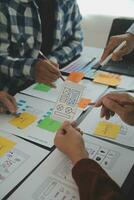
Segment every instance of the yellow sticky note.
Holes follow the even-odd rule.
[[[17,127],[17,128],[24,129],[25,128],[34,122],[37,118],[36,116],[26,112],[21,113],[19,116],[18,116],[9,121],[9,123]]]
[[[116,139],[118,135],[120,132],[120,130],[121,126],[117,124],[110,122],[102,121],[98,123],[96,128],[95,131],[95,135],[101,136],[109,138]]]
[[[16,144],[16,142],[15,142],[3,137],[0,137],[0,157],[4,155],[6,153],[10,151]]]
[[[94,83],[95,82],[108,85],[115,86],[119,85],[121,81],[121,76],[116,74],[105,72],[101,72],[97,73],[94,79]]]
[[[91,102],[91,100],[86,98],[81,98],[79,103],[78,104],[79,107],[83,109],[84,108],[90,104]]]
[[[77,83],[79,83],[82,79],[84,77],[84,73],[80,72],[71,72],[69,76],[68,75],[67,80]]]

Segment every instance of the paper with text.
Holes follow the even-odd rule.
[[[4,199],[2,198],[11,190],[27,175],[35,168],[40,161],[41,161],[48,155],[49,151],[46,150],[36,146],[19,138],[15,136],[0,130],[0,145],[4,145],[6,149],[5,150],[4,155],[3,153],[0,157],[0,199]]]
[[[39,200],[43,199],[44,200],[53,199],[57,200],[61,199],[74,200],[79,200],[79,195],[77,186],[73,179],[71,174],[72,166],[71,162],[64,154],[60,152],[56,149],[36,170],[9,198],[9,200]],[[120,147],[116,145],[88,136],[84,135],[85,144],[88,152],[91,159],[95,160],[109,175],[120,187],[126,178],[134,162],[133,151],[128,150]]]
[[[25,113],[26,114],[25,118],[24,118],[24,123],[21,123],[22,119],[19,119],[20,117],[15,120],[14,116],[11,114],[7,115],[7,114],[0,115],[0,119],[1,129],[7,131],[16,135],[34,142],[48,147],[51,148],[54,144],[54,139],[56,132],[59,128],[60,124],[57,120],[53,120],[51,117],[54,106],[54,103],[52,102],[22,94],[17,94],[15,97],[17,102],[18,108],[18,113],[22,113],[23,117]],[[74,119],[80,115],[82,111],[78,110]],[[32,116],[36,116],[36,121],[34,117]],[[15,121],[15,123],[10,123]],[[28,117],[28,121],[26,120],[27,118]],[[35,121],[33,121],[33,117]],[[16,121],[16,120],[17,120],[17,124]],[[29,123],[30,120],[30,125]],[[28,112],[28,116],[27,115]]]
[[[101,108],[93,108],[89,114],[86,117],[79,127],[86,133],[91,135],[95,135],[95,133],[97,137],[101,137],[107,140],[110,140],[117,143],[125,145],[130,147],[134,147],[134,127],[132,126],[130,126],[124,123],[116,114],[108,120],[107,120],[100,118],[100,114]],[[102,127],[99,126],[99,129],[97,128],[98,124],[103,124],[103,129],[105,123],[105,129],[107,124],[108,125],[110,126],[110,124],[115,126],[111,126],[111,128],[106,132],[107,136],[107,138],[104,131],[102,135]],[[111,133],[111,129],[112,131],[114,133]],[[97,135],[96,133],[97,130]]]

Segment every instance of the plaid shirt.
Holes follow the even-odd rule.
[[[18,84],[18,80],[25,80],[32,76],[35,62],[37,62],[38,58],[39,51],[41,47],[42,38],[41,31],[41,24],[37,6],[34,0],[0,0],[0,84],[0,89],[2,89],[5,84],[8,88],[12,81],[17,80],[16,84]],[[78,6],[75,0],[57,0],[57,8],[55,18],[56,25],[55,36],[53,44],[52,51],[51,55],[47,55],[50,59],[56,62],[64,63],[69,61],[75,56],[81,52],[82,46],[82,42],[83,38],[80,25],[81,17],[79,11]]]

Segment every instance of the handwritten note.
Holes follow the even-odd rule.
[[[15,142],[3,137],[0,137],[0,157],[1,157],[6,153],[10,151],[16,144]]]
[[[119,85],[121,81],[121,76],[116,74],[105,72],[100,72],[96,74],[94,80],[92,81],[99,83],[108,85],[115,86]]]
[[[26,112],[21,113],[19,116],[18,116],[10,120],[9,123],[12,124],[12,125],[18,127],[16,128],[24,129],[25,128],[34,122],[37,118],[36,116]]]
[[[81,98],[79,104],[78,103],[79,108],[82,108],[83,109],[91,103],[91,99],[83,98]]]
[[[121,126],[117,124],[111,122],[101,121],[97,124],[97,126],[95,130],[95,135],[96,135],[109,138],[116,139],[118,135],[120,132],[120,130]]]
[[[80,72],[71,72],[67,79],[68,80],[73,82],[78,83],[81,81],[84,76],[84,73]]]

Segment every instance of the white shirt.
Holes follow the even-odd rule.
[[[128,32],[134,34],[134,22],[127,31]]]

